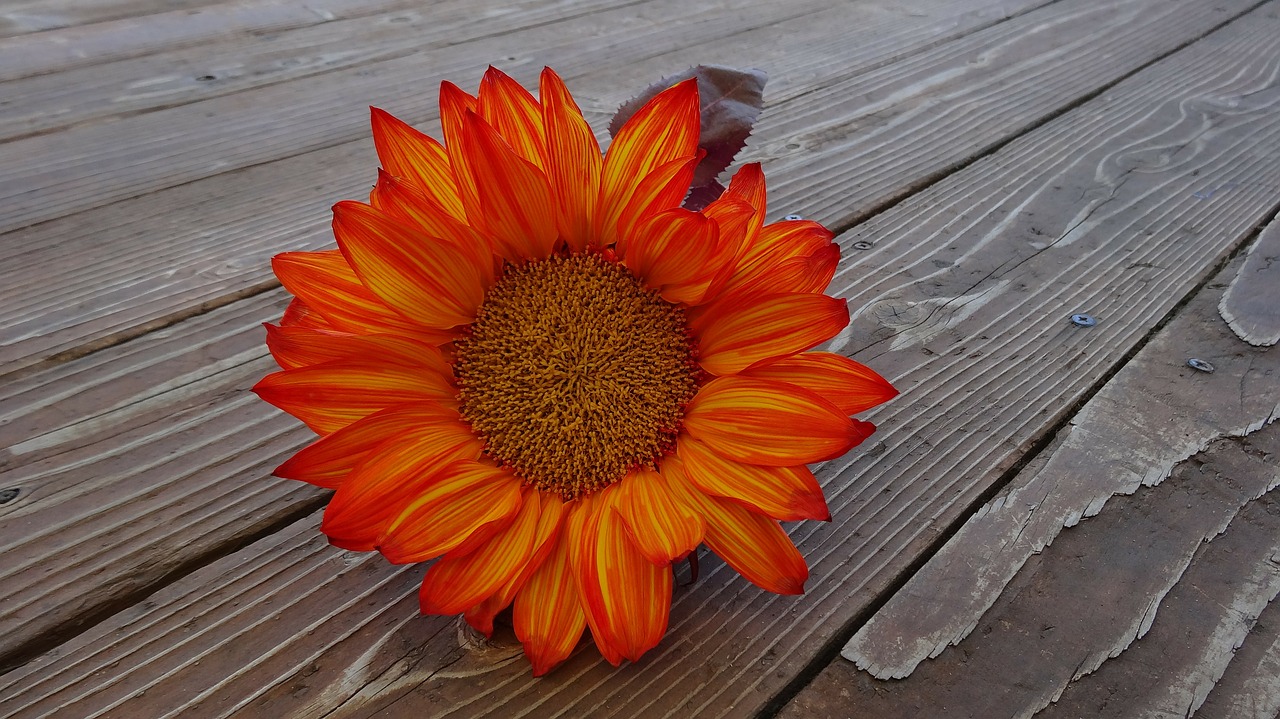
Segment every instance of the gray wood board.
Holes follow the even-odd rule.
[[[1280,400],[1280,354],[1242,345],[1215,313],[1224,286],[1243,263],[1238,257],[1097,393],[1059,436],[1045,463],[1014,478],[1015,489],[991,504],[1029,520],[1020,529],[1038,548],[1003,586],[987,612],[973,619],[972,632],[953,646],[928,647],[934,656],[903,681],[881,682],[838,660],[796,699],[790,715],[839,715],[905,716],[946,708],[957,716],[1033,716],[1078,679],[1124,651],[1160,617],[1162,600],[1180,581],[1203,541],[1214,539],[1253,500],[1280,484],[1280,429],[1261,430],[1244,441],[1212,439],[1202,453],[1176,458],[1174,475],[1152,491],[1133,478],[1135,471],[1163,478],[1169,469],[1144,434],[1154,431],[1165,439],[1183,434],[1189,422],[1223,420],[1225,416],[1251,416]],[[957,550],[939,554],[889,602],[892,610],[875,615],[876,627],[855,637],[856,657],[882,677],[892,676],[873,660],[920,645],[919,629],[934,614],[972,600],[974,577],[988,578],[988,563],[1003,571],[1015,533],[993,537],[987,532],[968,533],[967,524]],[[1053,511],[1068,498],[1099,516],[1065,532],[1048,549],[1030,516]],[[1210,376],[1184,364],[1189,351],[1211,357],[1217,368]],[[1099,498],[1120,486],[1134,498],[1114,498],[1103,508]],[[1224,664],[1232,647],[1219,647],[1207,664]],[[1233,564],[1240,576],[1253,572],[1252,563]],[[969,525],[985,521],[987,507]],[[938,563],[951,569],[938,577]],[[832,699],[846,695],[847,705]]]
[[[1274,220],[1263,229],[1258,238],[1248,249],[1245,262],[1231,281],[1219,304],[1219,312],[1236,334],[1245,341],[1255,346],[1272,346],[1280,342],[1280,220]]]
[[[1275,644],[1251,629],[1280,589],[1280,491],[1267,491],[1280,483],[1280,427],[1273,425],[1245,439],[1220,439],[1178,466],[1166,482],[1111,501],[1098,516],[1070,530],[1025,565],[970,636],[903,680],[878,680],[841,659],[828,666],[780,713],[780,719],[859,717],[890,719],[941,716],[979,719],[1192,717],[1272,717],[1276,707],[1278,677],[1262,660]],[[1197,710],[1223,672],[1234,669],[1236,685],[1250,688],[1253,702]],[[933,600],[945,604],[951,595],[939,594]]]
[[[882,430],[870,447],[819,469],[835,519],[831,524],[804,523],[791,532],[813,567],[808,596],[797,598],[764,595],[708,557],[701,581],[675,597],[670,634],[639,666],[614,670],[584,649],[550,677],[534,682],[510,643],[477,651],[442,633],[450,620],[412,620],[411,598],[362,601],[370,590],[359,577],[324,579],[323,585],[347,599],[281,648],[245,635],[207,637],[213,648],[156,676],[127,662],[85,678],[75,691],[176,677],[186,696],[221,697],[251,713],[311,715],[321,700],[339,716],[408,715],[455,710],[459,715],[742,716],[758,711],[943,532],[1120,363],[1177,304],[1275,208],[1273,188],[1280,179],[1280,124],[1270,87],[1280,59],[1280,19],[1266,9],[1206,38],[891,209],[839,238],[849,258],[833,287],[858,310],[851,330],[833,344],[886,372],[905,391],[903,399],[871,414]],[[269,587],[262,598],[281,616],[305,615],[308,593]],[[245,683],[233,691],[202,668],[215,659],[247,668],[230,679]],[[1070,326],[1065,316],[1084,305],[1104,320],[1089,331]],[[1204,201],[1193,196],[1208,176],[1237,187]],[[273,536],[236,554],[242,564],[272,553]],[[360,625],[390,621],[369,632],[325,627],[329,616]],[[76,653],[77,639],[32,667]],[[117,651],[97,644],[80,655]],[[57,679],[75,684],[79,673]]]
[[[765,161],[778,217],[795,212],[841,228],[1023,131],[1231,17],[1252,3],[1234,0],[1228,14],[1207,6],[1185,6],[1154,0],[1118,5],[1107,0],[1056,3],[952,42],[940,41],[971,30],[985,15],[959,6],[941,18],[870,14],[868,24],[820,12],[723,37],[727,29],[707,28],[707,43],[667,35],[649,43],[571,45],[565,59],[573,90],[599,126],[621,99],[656,76],[699,60],[734,65],[764,64],[773,74],[768,105],[746,157]],[[0,319],[0,363],[17,370],[49,356],[121,337],[209,302],[220,302],[268,282],[266,258],[282,248],[320,247],[329,244],[327,205],[336,198],[362,195],[369,180],[372,154],[365,140],[208,178],[11,233],[0,244],[15,253],[4,258],[0,285],[14,288]],[[432,93],[417,76],[397,84],[388,108],[415,121],[434,117]],[[526,50],[503,66],[530,83],[549,54]],[[364,135],[364,113],[336,113],[326,106],[324,122],[355,126]],[[475,65],[519,47],[515,38],[498,38]],[[640,60],[628,54],[662,42],[672,51]],[[995,10],[1010,12],[1014,3],[1001,3]],[[856,15],[863,6],[848,6],[843,12]],[[832,34],[852,23],[854,31]]]

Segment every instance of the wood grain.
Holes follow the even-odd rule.
[[[879,13],[865,28],[833,38],[830,29],[842,23],[820,13],[713,42],[645,62],[619,63],[617,73],[595,62],[590,74],[573,80],[574,93],[600,125],[624,94],[663,73],[648,67],[674,68],[696,59],[725,64],[751,64],[760,47],[779,47],[769,101],[750,154],[766,161],[779,216],[793,211],[840,227],[918,186],[926,179],[966,161],[1097,89],[1097,81],[1117,78],[1223,21],[1224,14],[1206,6],[1126,5],[1122,16],[1110,1],[1075,5],[1056,4],[964,38],[958,50],[935,40],[1000,14],[951,11],[939,20],[926,13],[914,26],[891,13]],[[327,245],[327,214],[320,208],[336,197],[358,195],[364,182],[352,168],[369,166],[368,143],[361,141],[209,179],[4,236],[9,247],[36,248],[6,261],[0,283],[22,288],[34,267],[58,274],[49,280],[78,302],[55,301],[38,289],[15,294],[0,331],[0,363],[14,370],[175,311],[256,285],[265,279],[265,259],[279,248]],[[769,157],[808,140],[803,122],[819,121],[814,108],[831,115],[820,122],[838,124],[842,112],[885,124],[866,145],[888,148],[885,165],[846,161],[849,143],[809,146],[811,154],[793,156],[777,167]],[[413,119],[432,116],[431,100],[413,98],[412,104],[386,103],[391,110]],[[530,83],[542,63],[524,56],[506,68]],[[175,235],[185,261],[175,268],[173,255],[155,250],[159,239]],[[914,57],[883,38],[928,52],[928,60],[885,62]],[[879,113],[871,119],[858,113],[873,88]],[[895,98],[902,99],[906,120],[894,121]],[[873,71],[874,82],[861,88],[855,78]],[[979,100],[1001,108],[995,116],[980,110]],[[1054,50],[1048,65],[1035,53],[1047,46]],[[840,87],[833,96],[819,95],[826,82]],[[109,258],[98,250],[106,241],[116,250]],[[1081,35],[1103,44],[1081,47]],[[258,206],[265,195],[274,199],[270,207]],[[997,7],[1001,14],[1015,11],[1011,4]],[[242,207],[259,213],[249,222]],[[956,141],[921,140],[955,135]]]
[[[138,18],[128,18],[0,39],[0,81],[59,71],[94,63],[139,56],[162,50],[191,45],[241,33],[265,33],[402,8],[417,4],[412,0],[231,0],[193,10],[179,10]]]
[[[268,34],[239,34],[218,41],[16,80],[3,84],[4,99],[0,101],[0,139],[11,139],[93,121],[102,121],[171,107],[315,75],[437,49],[477,38],[503,35],[521,27],[570,18],[609,8],[636,4],[637,0],[583,0],[569,4],[550,4],[537,0],[508,3],[490,12],[478,14],[473,0],[446,0],[432,3],[430,8],[412,8],[322,23]]]
[[[1247,262],[1237,262],[1216,280],[1219,288],[1196,300],[1155,337],[1090,400],[1061,432],[1061,443],[1038,472],[1015,479],[1011,490],[981,508],[844,647],[843,656],[878,678],[904,678],[922,661],[959,642],[973,630],[1023,564],[1053,542],[1062,530],[1098,513],[1114,495],[1128,494],[1163,481],[1174,467],[1221,437],[1245,436],[1280,417],[1280,353],[1244,346],[1215,313],[1223,288]],[[1210,363],[1213,373],[1197,371],[1186,364],[1192,358]]]
[[[0,38],[9,36],[146,15],[167,11],[186,10],[213,4],[217,0],[11,0],[0,7]]]
[[[1232,280],[1219,305],[1219,312],[1238,337],[1254,346],[1272,346],[1280,342],[1280,220],[1273,220],[1263,229],[1258,238],[1248,249],[1246,261]]]
[[[673,27],[663,20],[678,9],[676,0],[646,0],[646,13],[630,8],[614,9],[522,28],[500,36],[478,38],[378,62],[135,116],[127,123],[92,124],[0,144],[0,233],[200,179],[354,140],[367,134],[364,113],[333,112],[336,105],[359,108],[397,97],[411,119],[419,117],[435,106],[436,80],[480,71],[491,62],[513,57],[515,51],[537,55],[541,64],[565,67],[567,75],[580,72],[606,53],[634,61],[750,27],[780,21],[828,6],[831,0],[800,0],[784,5],[756,0],[733,0],[725,6],[683,13],[687,22]],[[595,52],[586,51],[579,38],[592,38]],[[137,138],[147,138],[144,147],[136,147]]]
[[[868,716],[886,719],[938,716],[1025,719],[1032,717],[1271,717],[1263,713],[1193,712],[1225,669],[1235,668],[1238,685],[1260,687],[1258,708],[1266,707],[1267,685],[1275,685],[1275,674],[1243,652],[1265,655],[1270,643],[1248,629],[1280,587],[1280,572],[1270,560],[1280,525],[1280,500],[1270,488],[1280,483],[1280,427],[1273,425],[1243,439],[1219,440],[1177,467],[1167,482],[1109,502],[1098,516],[1070,530],[1021,570],[971,635],[903,680],[880,681],[840,659],[828,666],[780,713],[780,719]],[[934,596],[940,604],[964,591]]]
[[[196,566],[321,501],[324,494],[312,487],[267,476],[280,460],[313,438],[313,434],[250,395],[248,388],[275,365],[266,355],[260,321],[279,318],[286,300],[282,290],[210,314],[117,348],[7,385],[0,407],[5,449],[0,450],[0,487],[18,492],[0,508],[0,665],[7,666],[126,605],[175,572]]]
[[[708,557],[701,581],[675,597],[669,636],[638,666],[613,671],[586,649],[548,678],[535,682],[509,649],[488,649],[474,662],[468,650],[442,647],[439,620],[414,622],[388,608],[412,593],[366,601],[355,583],[329,580],[324,591],[269,589],[263,600],[277,607],[314,599],[362,626],[379,625],[368,632],[325,626],[333,614],[311,614],[304,630],[263,622],[237,640],[211,637],[208,655],[178,657],[159,679],[182,676],[168,690],[200,704],[181,705],[193,716],[230,713],[315,716],[319,701],[337,716],[414,716],[456,710],[456,715],[749,716],[764,706],[980,497],[1142,342],[1150,328],[1192,290],[1276,208],[1273,189],[1280,180],[1280,127],[1274,78],[1280,71],[1280,19],[1270,6],[1206,38],[891,209],[839,238],[848,258],[834,286],[859,310],[851,329],[834,344],[885,371],[904,391],[904,399],[873,414],[882,431],[872,447],[819,469],[835,519],[831,524],[802,524],[792,532],[813,567],[808,596],[793,599],[764,595]],[[156,676],[126,660],[107,672],[21,672],[12,688],[56,676],[85,693],[106,686],[134,687],[119,712],[153,694],[136,692]],[[1234,183],[1238,189],[1201,202],[1191,196],[1206,176]],[[1103,319],[1089,332],[1076,331],[1064,318],[1083,308]],[[263,540],[234,557],[241,565],[272,554]],[[201,670],[212,662],[248,669],[230,675]],[[388,611],[406,624],[389,630],[384,623]],[[52,653],[37,661],[41,667],[60,658]]]

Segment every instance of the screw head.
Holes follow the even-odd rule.
[[[1216,370],[1213,364],[1205,360],[1197,358],[1190,358],[1186,361],[1186,365],[1198,371],[1208,373],[1212,373]]]
[[[804,220],[803,216],[796,214],[789,214],[785,216],[784,215],[783,220],[788,221],[793,221]]]
[[[1082,327],[1092,327],[1097,324],[1097,320],[1089,314],[1072,314],[1070,320],[1074,325]]]
[[[858,250],[868,250],[873,247],[872,243],[864,241],[856,241],[851,246],[852,248]]]

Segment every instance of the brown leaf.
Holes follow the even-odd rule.
[[[611,121],[609,128],[611,135],[616,135],[626,121],[652,97],[675,84],[692,77],[697,78],[701,107],[700,146],[707,154],[695,170],[690,199],[696,198],[704,206],[724,191],[715,180],[730,164],[739,151],[744,147],[763,105],[763,88],[768,76],[764,71],[756,69],[741,70],[713,65],[700,65],[664,78],[621,106]]]

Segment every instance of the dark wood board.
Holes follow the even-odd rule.
[[[938,657],[922,663],[908,678],[883,681],[841,659],[829,666],[795,699],[783,716],[906,716],[942,711],[972,717],[1030,717],[1045,707],[1074,682],[1123,652],[1161,618],[1163,598],[1178,587],[1203,542],[1213,540],[1248,504],[1280,483],[1280,428],[1259,429],[1280,408],[1280,354],[1240,343],[1215,313],[1225,286],[1244,263],[1238,258],[1201,291],[1078,412],[1042,462],[1013,479],[1013,488],[982,509],[861,631],[845,651],[880,677],[909,674],[903,654]],[[934,618],[990,594],[985,612],[957,611],[951,621],[965,630],[950,649],[925,640]],[[1184,364],[1190,351],[1213,362],[1214,373],[1199,372]],[[1040,515],[1077,525],[1057,536],[1033,516]],[[1230,646],[1219,646],[1204,659],[1209,666],[1230,658]],[[1113,701],[1136,711],[1133,693],[1119,690]],[[1003,512],[1023,519],[1016,527],[992,518]],[[1242,577],[1253,570],[1243,559],[1230,567]],[[1202,621],[1178,620],[1189,625],[1218,622],[1218,615],[1206,615]]]

